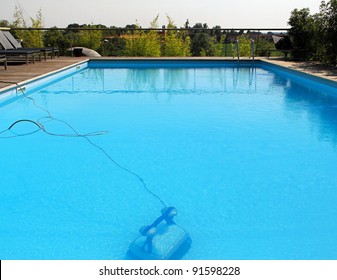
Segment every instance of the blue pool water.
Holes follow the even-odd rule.
[[[179,213],[174,221],[190,233],[192,244],[182,259],[337,259],[337,89],[266,64],[245,65],[183,64],[148,65],[138,62],[117,65],[93,63],[88,67],[66,76],[26,94],[40,106],[48,110],[53,117],[67,122],[81,134],[97,131],[109,131],[101,135],[88,137],[91,141],[103,149],[114,161],[140,176],[148,188],[162,199],[167,205],[176,207]],[[35,133],[37,126],[32,123],[22,122],[0,135],[1,158],[0,163],[0,259],[132,259],[127,253],[130,242],[135,239],[141,226],[149,224],[160,215],[161,203],[145,189],[137,177],[118,167],[99,149],[82,137],[51,136],[40,130]],[[65,123],[43,119],[48,113],[36,107],[31,100],[22,96],[0,105],[0,131],[4,131],[18,119],[40,120],[48,132],[59,134],[74,134]],[[28,134],[22,137],[4,138],[22,134]]]

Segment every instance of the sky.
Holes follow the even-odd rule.
[[[210,28],[219,25],[223,28],[288,28],[287,22],[293,9],[310,8],[311,13],[318,12],[321,0],[282,0],[278,1],[268,0],[153,0],[143,0],[139,1],[133,0],[21,0],[0,0],[0,20],[4,20],[13,21],[13,16],[16,5],[21,7],[23,11],[28,25],[30,24],[30,17],[35,18],[40,8],[45,19],[45,27],[51,27],[56,26],[60,28],[65,27],[72,23],[85,24],[103,24],[107,26],[111,26],[124,27],[128,24],[134,24],[137,22],[144,28],[149,27],[151,21],[159,14],[159,26],[166,25],[167,21],[166,15],[170,16],[178,27],[183,27],[187,19],[192,27],[195,23],[207,23]]]

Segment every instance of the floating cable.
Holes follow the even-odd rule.
[[[0,79],[0,83],[14,84],[20,89],[20,93],[26,98],[32,101],[33,105],[37,108],[45,112],[49,116],[41,118],[36,121],[28,119],[21,119],[14,122],[6,129],[0,132],[0,139],[1,138],[10,138],[19,137],[23,136],[30,135],[39,131],[42,131],[46,134],[51,136],[68,137],[80,137],[86,139],[90,145],[101,151],[114,165],[135,177],[139,180],[145,190],[162,204],[165,209],[166,205],[164,201],[148,187],[143,178],[135,172],[123,166],[113,159],[113,157],[103,148],[92,141],[89,137],[102,135],[108,133],[107,131],[100,131],[83,134],[78,133],[75,128],[65,121],[53,117],[50,111],[41,106],[36,103],[35,99],[26,95],[21,85],[15,82],[1,81]],[[72,134],[67,134],[53,133],[47,130],[41,122],[44,119],[48,119],[51,121],[57,121],[62,123],[69,127],[74,133]],[[17,134],[10,136],[1,136],[1,135],[7,131],[14,133],[12,130],[17,124],[25,122],[34,124],[37,128],[36,130],[28,133],[21,134]]]

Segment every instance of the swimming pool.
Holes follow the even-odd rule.
[[[99,131],[97,136],[87,136],[91,141],[101,148],[116,162],[141,177],[148,188],[168,205],[178,208],[177,223],[188,231],[192,240],[191,246],[182,259],[337,259],[337,108],[336,87],[262,62],[234,64],[229,62],[133,61],[106,62],[90,61],[48,78],[47,82],[39,81],[36,86],[27,85],[25,94],[33,99],[40,108],[22,95],[11,94],[0,106],[0,131],[4,131],[15,121],[23,119],[40,121],[48,132],[59,134],[75,134],[67,124],[48,118],[47,109],[53,117],[69,123],[80,135]],[[34,123],[22,122],[0,135],[1,154],[0,221],[0,259],[129,259],[127,252],[130,242],[136,237],[141,226],[151,223],[160,213],[162,204],[145,189],[137,177],[117,166],[99,149],[82,137],[51,136],[38,129]]]

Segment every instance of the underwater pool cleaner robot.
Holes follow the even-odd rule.
[[[131,253],[141,259],[152,260],[165,260],[170,259],[187,245],[190,246],[191,240],[187,231],[176,224],[173,219],[179,212],[173,207],[167,207],[161,210],[162,215],[155,220],[151,225],[141,227],[139,231],[140,235],[131,243],[129,248]]]

